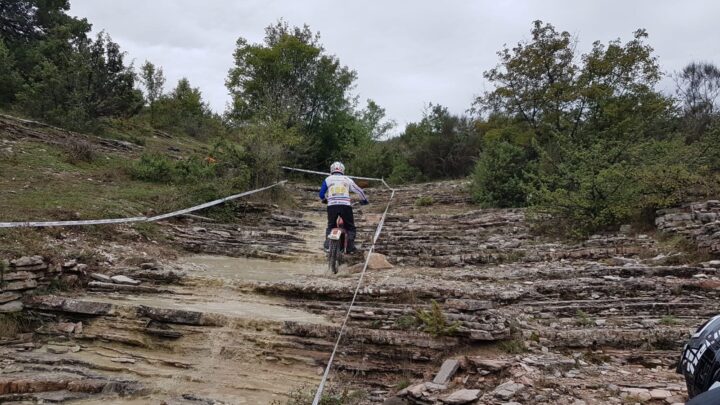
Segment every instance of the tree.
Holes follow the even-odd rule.
[[[158,101],[163,94],[164,86],[166,80],[161,67],[154,67],[156,66],[147,60],[141,67],[140,79],[145,88],[145,94],[150,110],[150,121],[151,125],[154,124],[155,103]]]
[[[675,75],[675,79],[677,87],[677,95],[681,103],[681,107],[684,115],[685,126],[688,133],[688,140],[694,141],[704,134],[718,114],[718,100],[720,96],[720,69],[712,63],[692,62],[683,68],[683,70]]]
[[[445,106],[430,104],[421,122],[408,124],[404,132],[400,137],[408,164],[418,170],[427,179],[455,178],[465,176],[471,172],[474,162],[480,152],[481,139],[475,131],[474,123],[467,117],[451,115]]]
[[[157,103],[156,120],[155,125],[159,128],[171,131],[178,131],[189,136],[206,138],[221,135],[225,131],[222,119],[211,111],[207,103],[203,101],[200,89],[192,86],[187,78],[181,78],[175,88],[168,94],[160,97]]]
[[[647,36],[646,30],[637,30],[632,39],[625,44],[616,39],[605,45],[595,41],[590,52],[580,55],[576,53],[575,40],[566,32],[559,32],[551,25],[537,21],[533,24],[532,39],[500,52],[500,65],[484,74],[496,87],[475,101],[476,110],[507,117],[512,125],[525,125],[532,130],[524,171],[531,175],[527,180],[532,186],[528,200],[539,211],[559,220],[564,219],[581,233],[589,232],[624,221],[639,211],[658,207],[641,206],[641,192],[636,174],[646,156],[644,152],[651,145],[672,138],[667,131],[671,117],[672,101],[655,90],[661,74],[652,48],[645,43]],[[520,152],[504,146],[504,156],[520,156]]]
[[[0,106],[7,106],[14,103],[16,94],[19,90],[22,84],[22,79],[16,69],[14,58],[10,53],[3,40],[0,38]]]
[[[77,38],[69,43],[65,37],[52,37],[45,40],[34,50],[37,65],[29,73],[27,82],[18,96],[21,105],[29,114],[72,129],[90,129],[99,118],[115,117],[125,117],[135,114],[142,106],[142,93],[135,89],[135,77],[132,67],[124,65],[124,53],[120,51],[119,45],[115,43],[105,33],[100,33],[94,41],[86,38]]]
[[[550,24],[544,24],[540,21],[534,21],[531,41],[519,43],[512,49],[506,47],[498,53],[501,62],[498,66],[484,73],[484,77],[497,87],[476,100],[475,106],[479,111],[499,113],[514,117],[527,123],[534,131],[538,139],[543,140],[548,138],[552,132],[562,132],[572,126],[573,118],[572,110],[576,108],[577,90],[575,83],[579,69],[575,62],[575,42],[567,31],[559,32]]]
[[[5,1],[0,3],[0,33],[2,38],[13,39],[23,39],[36,37],[39,34],[36,19],[37,8],[34,1]]]
[[[238,39],[234,55],[235,65],[230,71],[226,83],[232,98],[232,104],[227,116],[237,127],[253,122],[278,122],[287,129],[296,128],[303,137],[303,145],[298,145],[289,153],[309,166],[323,167],[334,158],[331,154],[336,151],[343,151],[349,145],[356,144],[354,100],[349,93],[357,76],[355,72],[340,64],[338,59],[326,53],[319,41],[319,35],[313,34],[307,26],[291,28],[287,23],[282,21],[267,27],[264,44],[250,44],[243,38]]]

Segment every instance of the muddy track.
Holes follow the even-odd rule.
[[[677,254],[650,234],[628,232],[598,236],[576,244],[532,236],[522,210],[480,210],[470,204],[462,182],[416,185],[399,190],[377,248],[396,266],[391,269],[368,271],[332,373],[331,385],[363,392],[361,403],[440,403],[462,388],[471,391],[471,403],[586,404],[632,401],[661,404],[685,401],[683,381],[672,369],[689,332],[716,311],[720,271],[711,263],[689,265],[676,262]],[[313,198],[314,189],[288,186],[299,208],[283,210],[263,204],[246,204],[234,225],[187,219],[164,224],[163,231],[170,242],[190,253],[179,260],[134,268],[112,268],[105,275],[125,275],[141,284],[120,284],[84,273],[84,290],[25,298],[25,308],[44,317],[45,323],[35,334],[1,346],[0,400],[92,403],[101,400],[109,403],[246,404],[285,403],[288,392],[299,387],[314,387],[327,360],[359,275],[347,267],[336,277],[327,274],[321,249],[324,208]],[[368,244],[388,194],[370,191],[375,204],[358,212],[359,245]],[[432,336],[418,320],[418,311],[432,311],[433,301],[441,308],[449,336]],[[429,384],[446,359],[457,360],[457,370],[444,382]],[[432,206],[416,206],[419,196],[431,199]]]

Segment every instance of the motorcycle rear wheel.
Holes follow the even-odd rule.
[[[341,252],[340,241],[336,240],[330,240],[329,242],[328,263],[330,271],[334,274],[337,274],[338,270],[339,270],[342,253]]]

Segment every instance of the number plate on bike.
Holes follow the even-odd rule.
[[[342,231],[338,229],[333,229],[328,236],[329,239],[334,240],[339,240],[342,234]]]

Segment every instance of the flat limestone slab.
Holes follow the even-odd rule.
[[[12,301],[7,303],[0,305],[0,313],[13,313],[22,311],[24,307],[21,301]]]
[[[447,384],[457,371],[459,367],[459,361],[452,359],[446,359],[443,363],[438,373],[434,379],[432,383],[441,384]]]

